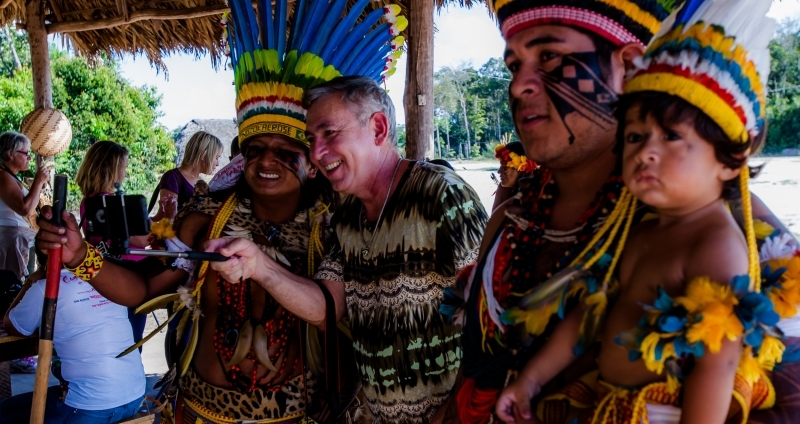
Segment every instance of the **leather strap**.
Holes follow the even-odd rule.
[[[324,337],[325,364],[326,386],[329,398],[329,404],[331,412],[331,417],[337,417],[340,412],[340,372],[338,334],[336,316],[335,303],[332,295],[326,286],[319,280],[314,280],[321,290],[325,299],[326,314],[325,318]]]

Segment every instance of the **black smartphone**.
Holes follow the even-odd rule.
[[[132,236],[148,235],[150,231],[149,224],[149,218],[147,210],[147,199],[141,195],[103,195],[85,199],[85,207],[86,237],[98,236],[106,240],[126,240]]]

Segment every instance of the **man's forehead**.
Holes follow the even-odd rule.
[[[534,25],[518,32],[506,40],[506,44],[505,57],[515,54],[519,51],[534,48],[538,46],[552,44],[560,44],[568,47],[572,47],[576,51],[589,51],[594,50],[594,42],[586,33],[571,27],[563,25]]]
[[[304,149],[300,146],[298,142],[286,139],[286,138],[276,135],[261,135],[249,139],[246,144],[249,147],[255,146],[277,148],[282,148],[299,152],[304,152]]]

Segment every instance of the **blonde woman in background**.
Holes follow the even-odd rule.
[[[201,174],[211,175],[216,168],[220,157],[223,152],[223,144],[218,138],[211,134],[203,131],[199,131],[193,135],[187,143],[182,161],[180,166],[165,173],[162,177],[156,191],[152,196],[149,209],[152,210],[156,199],[159,198],[159,211],[152,221],[157,221],[163,217],[173,218],[175,214],[171,211],[176,211],[192,198],[194,187],[198,181]]]
[[[75,176],[75,181],[83,196],[80,205],[80,211],[81,227],[87,240],[95,246],[104,246],[101,250],[106,256],[106,252],[111,252],[111,240],[102,240],[102,237],[89,237],[86,232],[85,212],[85,203],[88,198],[105,195],[114,195],[117,189],[116,184],[122,185],[126,177],[129,160],[129,152],[126,147],[112,141],[99,141],[90,146]],[[135,343],[141,340],[146,323],[146,315],[134,314],[135,308],[129,308],[128,315]],[[128,239],[131,248],[145,248],[148,244],[146,235]],[[118,258],[127,261],[138,261],[144,257],[124,254]]]

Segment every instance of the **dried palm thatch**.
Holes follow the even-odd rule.
[[[209,55],[216,68],[223,58],[221,16],[226,7],[226,0],[43,0],[46,25],[49,33],[60,33],[66,42],[76,53],[92,58],[104,53],[113,56],[128,54],[146,56],[151,63],[158,68],[164,69],[162,58],[173,53],[187,53],[198,57],[205,54]],[[0,26],[14,21],[23,25],[26,21],[25,0],[0,0]],[[467,7],[482,3],[482,0],[421,0],[434,2],[438,11],[448,6]],[[378,0],[382,4],[398,3],[406,16],[410,0]]]
[[[125,54],[144,55],[154,66],[164,69],[162,58],[172,53],[181,52],[196,55],[209,54],[215,67],[219,64],[222,53],[220,18],[226,7],[224,0],[44,0],[45,21],[48,33],[60,33],[76,53],[92,58],[104,53],[114,56]],[[0,25],[12,22],[26,23],[25,0],[0,0],[0,6],[7,2],[6,7],[0,8]]]

